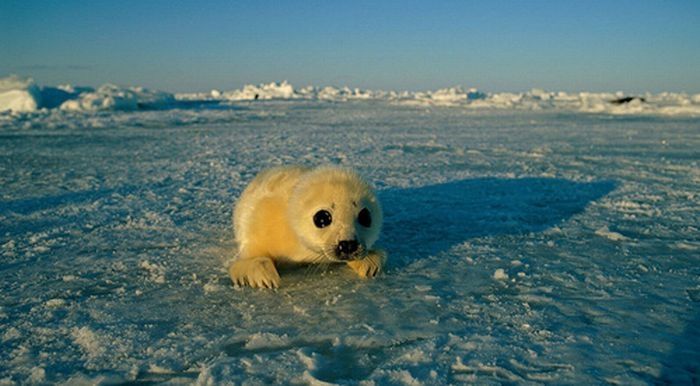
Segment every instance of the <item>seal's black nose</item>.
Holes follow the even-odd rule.
[[[358,250],[358,242],[355,240],[344,240],[339,242],[336,248],[336,254],[339,258],[343,259],[347,259],[350,255]]]

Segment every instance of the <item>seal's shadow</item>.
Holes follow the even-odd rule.
[[[492,178],[477,178],[407,189],[389,189],[377,192],[383,206],[384,216],[384,227],[378,245],[386,249],[389,255],[389,268],[403,266],[413,261],[445,251],[453,246],[475,237],[509,234],[521,234],[541,231],[556,225],[585,209],[587,205],[612,191],[616,187],[613,181],[594,182],[590,183],[551,178],[526,178],[514,179]]]

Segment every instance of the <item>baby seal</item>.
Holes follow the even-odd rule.
[[[373,277],[380,272],[387,256],[383,251],[371,249],[378,238],[382,224],[382,210],[372,188],[353,171],[337,167],[327,166],[312,169],[298,166],[287,166],[269,169],[258,174],[244,191],[236,204],[233,215],[234,231],[239,250],[238,257],[230,264],[229,271],[233,283],[254,287],[277,288],[280,284],[280,277],[275,265],[282,263],[345,263],[361,277]]]

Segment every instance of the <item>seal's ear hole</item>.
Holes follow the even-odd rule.
[[[332,216],[331,216],[330,212],[329,212],[325,210],[320,210],[314,214],[313,219],[314,223],[317,228],[323,228],[331,224],[332,220]]]
[[[364,208],[359,212],[358,217],[358,222],[361,226],[366,227],[370,227],[372,222],[370,211],[366,208]]]

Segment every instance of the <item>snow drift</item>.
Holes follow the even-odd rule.
[[[85,111],[108,110],[126,110],[149,109],[163,108],[175,102],[173,95],[165,92],[151,90],[141,87],[131,87],[125,88],[110,84],[102,86],[95,91],[80,94],[78,98],[69,100],[60,105],[61,110]]]
[[[41,109],[49,109],[58,108],[62,110],[81,111],[154,109],[166,107],[174,103],[175,99],[172,94],[161,91],[151,90],[141,87],[122,87],[110,84],[104,85],[95,90],[89,87],[78,87],[70,85],[64,85],[56,87],[40,87],[30,78],[23,78],[13,75],[5,78],[0,78],[0,112],[7,111],[14,113],[32,112]]]

